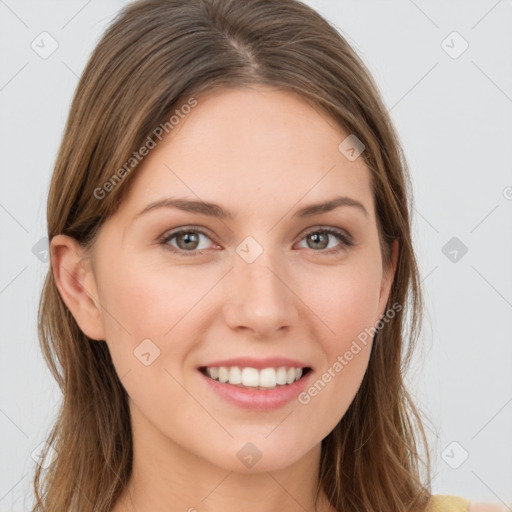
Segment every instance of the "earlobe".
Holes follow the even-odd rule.
[[[72,314],[80,328],[89,339],[104,340],[105,336],[100,305],[97,298],[97,291],[95,278],[90,264],[84,257],[84,249],[74,238],[64,235],[58,235],[52,238],[50,246],[51,267],[57,288],[62,299]]]

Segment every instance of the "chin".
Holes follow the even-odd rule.
[[[311,452],[317,448],[320,453],[320,444],[309,447],[304,447],[298,446],[296,442],[292,442],[288,445],[282,437],[277,436],[272,440],[264,438],[267,433],[258,437],[254,436],[248,437],[241,441],[239,437],[219,452],[218,457],[211,458],[211,453],[208,458],[210,462],[226,470],[244,474],[254,474],[278,471],[285,469],[298,462],[299,460],[307,455],[312,455]],[[288,438],[289,442],[294,439]]]

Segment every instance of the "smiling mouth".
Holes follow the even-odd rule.
[[[259,370],[255,368],[234,366],[206,367],[204,366],[199,368],[200,372],[207,377],[218,382],[243,388],[265,390],[273,389],[288,386],[302,379],[311,371],[311,367],[289,367],[291,366],[270,367]]]

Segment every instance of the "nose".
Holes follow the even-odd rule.
[[[268,251],[264,251],[256,260],[249,264],[236,254],[234,267],[230,273],[226,289],[227,298],[224,308],[225,319],[230,328],[240,331],[245,330],[251,333],[255,338],[268,339],[282,334],[296,324],[299,318],[297,298],[293,291],[291,280],[284,264],[280,265],[269,257]]]

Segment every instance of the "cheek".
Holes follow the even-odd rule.
[[[367,369],[372,346],[373,332],[370,328],[374,325],[373,321],[378,302],[372,285],[362,286],[361,280],[354,277],[354,282],[348,279],[338,286],[333,286],[329,297],[321,297],[317,305],[325,304],[319,315],[331,329],[322,328],[321,342],[325,358],[321,367],[317,368],[315,378],[299,398],[299,402],[317,419],[316,423],[322,436],[327,435],[343,417],[358,391]]]
[[[324,326],[322,338],[325,340],[327,351],[332,358],[333,353],[339,354],[356,337],[367,328],[372,327],[378,319],[379,313],[379,299],[381,280],[381,271],[379,261],[374,258],[357,258],[337,269],[329,268],[324,268],[309,277],[303,289],[304,302],[318,317]]]
[[[373,329],[379,316],[379,297],[381,281],[381,272],[380,261],[369,251],[367,257],[355,258],[335,271],[331,267],[328,272],[324,269],[311,277],[304,289],[305,302],[321,321],[318,336],[321,341],[325,358],[312,387],[307,390],[302,403],[316,402],[318,414],[323,415],[325,423],[333,427],[346,411],[358,390],[367,368],[372,346]]]
[[[182,382],[181,365],[194,342],[198,337],[190,321],[195,311],[194,307],[211,286],[207,281],[193,278],[191,271],[187,272],[185,267],[178,267],[172,273],[161,267],[148,265],[133,256],[125,259],[118,258],[114,261],[103,260],[103,266],[98,272],[101,285],[98,290],[102,306],[107,341],[116,371],[134,404],[148,417],[161,420],[163,425],[174,423],[178,425],[183,418],[173,419],[169,403],[178,403],[201,418],[201,410],[177,382]]]
[[[120,377],[129,376],[123,382],[129,394],[136,403],[143,403],[145,393],[155,393],[159,396],[177,397],[178,402],[186,398],[170,374],[181,382],[188,376],[183,374],[183,365],[188,355],[202,338],[201,330],[204,326],[204,305],[212,296],[209,292],[219,280],[219,276],[211,268],[202,272],[196,267],[184,265],[169,268],[169,264],[151,264],[132,256],[126,259],[118,258],[114,261],[106,261],[100,274],[102,304],[104,308],[104,320],[107,342],[117,372]]]
[[[132,342],[135,343],[145,338],[153,338],[161,340],[168,340],[173,330],[192,310],[213,285],[216,277],[208,274],[202,279],[192,267],[178,266],[171,272],[166,268],[146,264],[135,257],[130,260],[118,261],[103,272],[101,278],[102,285],[100,299],[109,313],[104,315],[104,320],[113,340],[121,334],[124,339],[127,330],[131,334]]]

